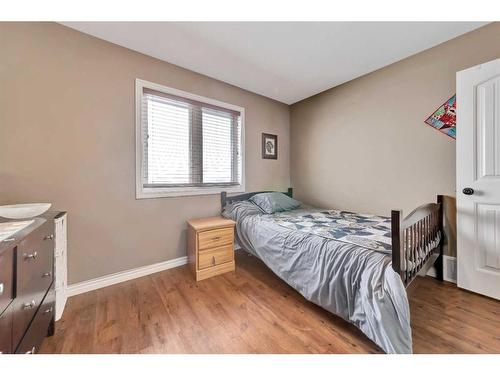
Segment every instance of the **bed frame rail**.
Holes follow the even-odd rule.
[[[425,275],[430,267],[435,264],[437,272],[437,279],[443,280],[442,268],[443,250],[443,195],[437,195],[437,203],[432,203],[421,206],[416,209],[403,219],[403,210],[392,210],[391,215],[392,241],[392,265],[395,272],[399,274],[406,288],[418,275]]]

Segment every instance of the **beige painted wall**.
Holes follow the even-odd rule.
[[[134,103],[135,78],[140,78],[244,107],[246,112],[246,186],[248,191],[264,189],[286,189],[289,185],[289,110],[288,106],[218,81],[100,40],[53,23],[0,23],[0,204],[24,202],[52,202],[55,209],[69,211],[69,282],[73,283],[111,273],[180,257],[185,255],[185,219],[219,214],[219,195],[135,200]],[[279,134],[279,160],[261,160],[261,132]]]
[[[494,23],[352,81],[297,103],[291,107],[291,177],[295,195],[301,200],[321,206],[388,215],[393,208],[412,209],[423,203],[433,201],[439,193],[453,197],[455,193],[455,141],[424,124],[424,120],[441,104],[455,93],[455,73],[468,67],[500,57],[500,23]],[[455,254],[453,199],[449,198],[448,205],[450,244],[449,254]]]

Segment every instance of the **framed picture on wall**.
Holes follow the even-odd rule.
[[[266,133],[262,133],[262,158],[265,159],[277,159],[278,155],[278,140],[277,135],[268,134]]]

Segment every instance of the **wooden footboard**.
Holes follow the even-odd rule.
[[[438,195],[437,199],[437,203],[432,203],[421,206],[416,209],[404,219],[402,210],[392,210],[391,215],[392,241],[392,264],[393,268],[400,276],[406,288],[418,275],[425,275],[430,267],[435,264],[437,269],[437,275],[438,279],[442,280],[443,237],[443,196]]]

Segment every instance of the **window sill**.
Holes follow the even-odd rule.
[[[143,188],[141,187],[136,190],[136,199],[144,199],[163,198],[176,197],[191,196],[210,195],[214,195],[219,194],[224,191],[230,193],[244,193],[246,188],[242,185],[237,186],[219,187],[199,188],[201,187],[184,188],[181,189],[177,188]]]

